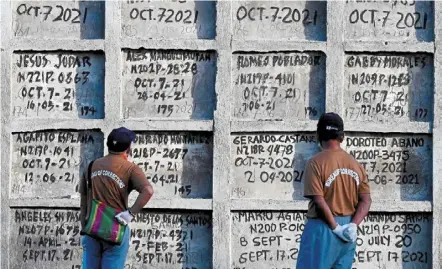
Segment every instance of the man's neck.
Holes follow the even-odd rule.
[[[322,146],[323,150],[334,150],[341,149],[340,143],[341,144],[338,140],[328,140],[330,141],[322,142]]]
[[[119,156],[125,159],[126,160],[128,159],[127,152],[113,152],[109,151],[109,155],[114,155]]]

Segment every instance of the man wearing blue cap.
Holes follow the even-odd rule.
[[[366,173],[363,167],[349,154],[343,150],[340,146],[344,138],[344,123],[340,116],[334,113],[324,113],[317,123],[317,139],[322,150],[307,162],[305,171],[304,196],[310,199],[307,215],[307,222],[302,235],[296,269],[351,269],[356,247],[357,227],[368,213],[371,204],[370,189]]]
[[[91,186],[90,195],[88,196],[86,180],[87,171],[80,180],[81,205],[80,219],[81,219],[82,231],[86,223],[86,217],[89,213],[91,200],[96,199],[111,207],[123,211],[115,216],[121,223],[128,224],[132,221],[134,215],[141,211],[153,195],[153,189],[142,170],[136,165],[128,160],[127,156],[130,150],[131,143],[135,140],[136,136],[134,132],[123,127],[112,130],[107,139],[107,145],[109,154],[94,161],[91,168],[91,175],[90,179],[93,183]],[[127,225],[123,241],[120,245],[112,245],[86,235],[82,237],[83,253],[83,261],[82,268],[87,269],[123,269],[125,265],[125,261],[128,253],[130,232]],[[138,191],[139,195],[132,207],[128,209],[128,196],[132,190]]]

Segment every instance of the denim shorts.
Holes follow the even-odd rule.
[[[344,242],[334,234],[328,225],[322,219],[313,219],[309,218],[301,237],[300,249],[298,255],[296,269],[351,269],[356,248],[356,242]],[[352,218],[351,216],[345,216],[341,217],[333,217],[338,224],[343,225],[350,223]]]
[[[82,262],[82,269],[124,269],[125,263],[129,248],[130,230],[129,226],[126,226],[126,230],[121,245],[113,245],[94,238],[87,235],[82,236],[83,257]]]

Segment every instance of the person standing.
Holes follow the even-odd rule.
[[[132,220],[135,214],[139,213],[151,198],[153,194],[153,189],[142,170],[136,165],[128,160],[131,144],[135,139],[135,133],[123,127],[112,130],[107,139],[108,155],[98,159],[93,162],[90,173],[91,187],[89,192],[86,180],[88,174],[86,170],[81,179],[79,190],[81,194],[80,217],[82,232],[88,221],[86,218],[89,214],[92,199],[95,199],[121,212],[115,216],[119,222],[125,224],[126,228],[123,239],[120,245],[112,244],[90,236],[86,234],[82,236],[83,255],[82,268],[87,269],[124,269],[126,258],[128,253],[130,232],[129,224]],[[128,208],[128,196],[132,190],[138,191],[139,195],[131,208]]]
[[[304,197],[310,198],[307,215],[307,221],[301,238],[300,247],[296,269],[351,269],[356,248],[357,227],[368,213],[371,203],[370,188],[365,170],[351,155],[341,148],[344,137],[344,124],[342,118],[337,113],[325,113],[320,118],[317,124],[317,139],[322,151],[314,156],[307,162],[305,170]]]

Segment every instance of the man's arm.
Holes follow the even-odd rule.
[[[356,211],[352,219],[352,223],[359,225],[368,214],[372,201],[370,193],[370,188],[366,171],[362,165],[360,165],[361,171],[361,181],[358,187],[358,203]]]
[[[133,182],[135,188],[139,193],[139,194],[136,200],[130,209],[131,214],[136,214],[140,212],[145,205],[146,205],[153,195],[154,192],[152,187],[141,169],[137,166],[133,170],[132,174],[131,179]]]
[[[319,212],[321,218],[327,223],[332,230],[333,230],[337,227],[337,223],[334,219],[333,215],[323,196],[317,195],[312,196],[313,201],[319,210],[318,209],[318,214]]]
[[[318,212],[318,216],[326,222],[332,230],[336,228],[337,224],[330,209],[325,200],[323,196],[323,184],[320,173],[317,166],[314,162],[310,161],[306,164],[306,175],[304,185],[304,197],[308,198],[312,200],[316,207]]]
[[[370,193],[360,193],[359,196],[359,201],[358,203],[356,212],[354,216],[353,217],[352,222],[356,224],[357,225],[359,225],[362,221],[368,214],[372,201]]]
[[[153,195],[153,189],[149,182],[148,184],[143,187],[132,207],[131,206],[130,210],[132,214],[136,214],[140,212],[142,208],[146,205]]]

